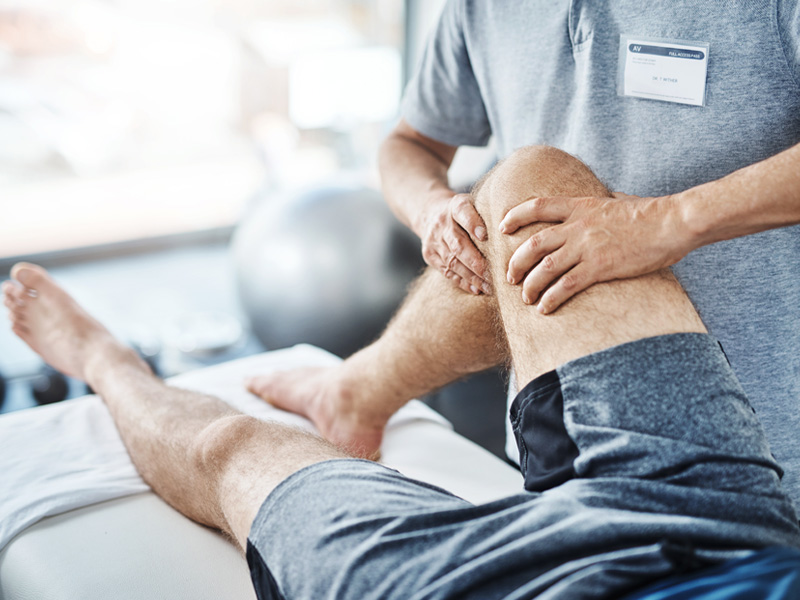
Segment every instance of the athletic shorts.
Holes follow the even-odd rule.
[[[491,599],[618,598],[660,579],[749,555],[754,550],[771,546],[800,547],[800,532],[794,508],[780,486],[781,470],[771,455],[763,432],[718,343],[705,334],[677,334],[644,339],[580,358],[534,380],[519,393],[511,414],[522,460],[524,490],[510,498],[476,506],[445,491],[369,461],[344,459],[314,464],[290,476],[267,497],[253,523],[246,555],[259,599]]]

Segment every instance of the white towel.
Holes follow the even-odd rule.
[[[17,534],[44,517],[108,500],[149,490],[133,466],[104,403],[95,395],[0,416],[0,551]],[[168,384],[217,396],[237,409],[258,418],[276,420],[314,431],[313,425],[305,418],[276,409],[245,391],[243,383],[245,378],[256,374],[302,366],[337,364],[338,358],[316,347],[300,345],[289,349],[266,353],[203,369],[171,378]],[[411,401],[389,421],[389,429],[414,420],[435,421],[450,426],[445,419],[419,401]]]

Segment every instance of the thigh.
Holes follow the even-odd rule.
[[[630,590],[694,565],[694,550],[688,551],[680,544],[687,533],[697,532],[697,540],[725,540],[716,534],[719,521],[640,510],[653,493],[669,493],[662,487],[656,491],[650,482],[634,481],[573,482],[543,493],[524,493],[479,507],[379,465],[359,460],[337,460],[313,465],[290,477],[266,499],[255,520],[248,539],[247,556],[257,594],[260,600],[293,598],[379,600],[463,599],[472,600],[548,597],[616,597]],[[725,543],[698,553],[704,564],[740,556],[748,548]],[[680,502],[683,497],[676,488],[668,501]]]

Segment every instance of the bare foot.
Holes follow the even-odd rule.
[[[12,280],[5,282],[2,287],[5,305],[8,309],[13,332],[29,345],[48,364],[65,374],[91,383],[90,367],[93,361],[115,358],[141,362],[134,352],[120,343],[53,280],[43,268],[29,263],[18,263],[11,269]]]
[[[369,414],[359,410],[354,388],[343,383],[339,367],[314,367],[296,369],[252,377],[245,382],[248,390],[278,408],[303,415],[311,420],[326,439],[356,456],[377,460],[387,418]]]

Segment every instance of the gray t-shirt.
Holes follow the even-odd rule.
[[[415,75],[406,90],[402,113],[410,125],[427,136],[452,145],[483,145],[494,135],[501,158],[524,145],[548,143],[583,159],[612,190],[643,196],[671,194],[718,178],[800,143],[800,0],[736,0],[700,3],[683,0],[594,2],[574,0],[450,0]],[[695,251],[672,268],[712,333],[721,341],[768,434],[774,455],[785,467],[784,485],[800,507],[800,226],[792,226],[710,245]],[[705,107],[619,96],[617,92],[620,35],[709,43]]]

